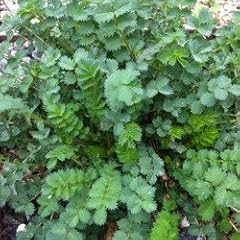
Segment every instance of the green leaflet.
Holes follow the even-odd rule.
[[[158,215],[150,234],[150,240],[165,240],[163,239],[177,240],[178,238],[178,219],[179,219],[177,215],[173,213],[169,213],[168,211],[162,210]]]
[[[48,167],[51,168],[53,168],[56,164],[58,160],[61,161],[65,161],[67,159],[71,159],[74,155],[75,149],[73,147],[65,145],[61,145],[63,146],[59,146],[49,152],[48,153],[46,156],[47,159],[49,159],[48,163]]]
[[[84,8],[84,4],[78,3],[72,3],[67,6],[68,15],[74,19],[76,21],[86,21],[88,17],[88,12]]]
[[[70,143],[69,142],[73,141],[73,138],[77,136],[81,133],[82,133],[83,128],[83,124],[81,120],[77,117],[75,113],[78,109],[78,105],[68,104],[69,105],[61,104],[52,104],[47,106],[48,117],[55,128],[59,133],[59,135],[62,141],[66,142]]]
[[[94,222],[99,225],[103,225],[106,221],[107,215],[107,209],[112,210],[116,209],[117,208],[121,190],[122,189],[120,177],[120,173],[114,170],[109,166],[106,166],[106,169],[103,170],[103,174],[102,175],[93,185],[89,192],[89,199],[87,205],[90,209],[95,209],[95,212],[93,216]]]
[[[147,181],[151,184],[153,184],[157,181],[157,177],[162,176],[164,173],[164,167],[163,169],[164,164],[162,159],[155,153],[153,149],[149,148],[148,149],[143,147],[142,147],[140,148],[139,149],[139,161],[140,171],[143,175],[147,175],[146,176]]]
[[[80,170],[68,169],[64,171],[62,170],[61,170],[48,176],[46,179],[46,182],[43,188],[43,193],[50,198],[55,197],[53,198],[59,199],[63,199],[67,200],[71,197],[78,191],[80,186],[83,185],[84,181],[84,173]]]
[[[61,54],[59,50],[57,49],[50,48],[48,49],[44,52],[44,54],[42,58],[43,63],[48,67],[50,67],[54,65],[55,65],[56,61],[60,58]]]
[[[119,133],[118,141],[120,145],[126,145],[130,148],[134,148],[135,144],[135,142],[137,142],[141,141],[142,133],[142,131],[139,125],[135,123],[129,123],[125,125],[123,131]]]
[[[105,112],[105,106],[106,104],[103,98],[104,98],[103,93],[103,85],[102,74],[98,66],[98,65],[90,63],[90,61],[83,60],[82,57],[87,55],[86,54],[86,53],[80,49],[78,49],[75,53],[74,55],[75,61],[78,65],[76,69],[76,73],[77,73],[79,78],[78,80],[78,84],[81,88],[86,108],[91,116],[93,121],[97,121],[93,119],[97,118],[97,120],[102,118]]]
[[[83,223],[88,223],[91,217],[91,215],[90,211],[87,207],[85,203],[85,199],[87,198],[87,194],[84,192],[80,193],[82,194],[78,194],[74,196],[74,197],[63,212],[60,217],[60,221],[68,225],[72,228],[76,227],[80,222]]]
[[[50,231],[46,236],[46,240],[52,240],[58,238],[63,240],[65,237],[70,240],[82,240],[83,238],[82,234],[75,230],[70,228],[68,228],[63,224],[55,224]]]
[[[153,81],[150,82],[147,86],[146,94],[150,99],[159,93],[160,93],[164,95],[169,95],[173,94],[173,90],[172,89],[169,85],[169,79],[165,78],[161,79],[160,77],[160,79]]]
[[[215,25],[214,23],[213,14],[206,8],[202,8],[198,13],[198,15],[189,17],[188,21],[188,25],[196,30],[201,34],[205,36],[210,36]]]
[[[210,220],[214,217],[216,207],[224,207],[237,206],[238,198],[240,191],[239,185],[237,184],[239,181],[239,177],[237,171],[236,163],[232,166],[230,162],[234,161],[234,157],[239,150],[225,151],[220,154],[220,156],[215,152],[204,150],[198,151],[200,152],[189,151],[187,155],[187,159],[184,163],[182,171],[182,176],[178,175],[178,177],[182,186],[187,189],[187,191],[197,198],[200,202],[199,213],[202,218],[206,220]],[[226,172],[230,169],[233,171],[231,174]],[[228,154],[228,160],[225,158],[226,154]],[[221,159],[225,159],[226,162],[221,161]]]
[[[156,208],[156,201],[155,203],[154,198],[155,188],[150,185],[141,177],[132,177],[125,175],[125,178],[123,178],[123,189],[122,189],[120,198],[123,203],[125,203],[132,214],[136,214],[141,212],[143,210],[149,213],[155,210]],[[145,193],[148,192],[148,194]]]
[[[118,229],[115,233],[113,237],[113,240],[120,240],[126,238],[133,240],[136,239],[142,240],[147,238],[148,237],[149,229],[149,223],[150,215],[145,213],[134,214],[128,213],[128,217],[120,219],[117,223],[118,225]]]
[[[211,200],[207,200],[209,201],[206,201],[200,204],[200,206],[198,210],[199,215],[201,216],[204,221],[209,221],[213,219],[215,212],[215,203]]]
[[[4,206],[8,200],[10,196],[11,192],[10,194],[10,190],[8,186],[1,185],[0,196],[1,196],[0,199],[0,206]]]
[[[73,70],[75,66],[75,62],[73,60],[66,56],[64,56],[60,58],[59,65],[62,69],[67,70]]]
[[[143,90],[140,83],[137,79],[138,75],[139,77],[139,72],[128,69],[124,70],[119,70],[114,73],[111,74],[107,79],[105,83],[105,94],[107,102],[112,111],[117,111],[118,109],[122,109],[125,106],[130,106],[138,103],[142,100],[143,96]]]
[[[133,164],[137,162],[138,158],[138,152],[136,148],[137,147],[131,148],[130,148],[127,146],[123,146],[119,144],[116,146],[116,150],[117,156],[120,162],[121,162],[125,164]]]
[[[6,95],[0,94],[0,111],[1,113],[5,111],[12,111],[27,112],[28,110],[28,108],[22,100],[21,98],[13,98],[12,96],[8,95]]]

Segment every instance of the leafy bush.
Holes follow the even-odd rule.
[[[192,14],[191,9],[195,2],[191,0],[178,1],[98,0],[67,1],[53,0],[21,0],[19,12],[5,20],[2,29],[7,33],[8,39],[0,45],[0,56],[8,61],[0,73],[0,145],[10,150],[16,147],[18,155],[13,158],[4,152],[1,157],[0,207],[9,206],[17,212],[25,214],[28,220],[27,230],[18,233],[17,239],[77,239],[95,239],[106,234],[106,230],[112,222],[118,225],[112,234],[113,240],[170,239],[179,239],[180,218],[187,218],[190,225],[187,229],[192,236],[206,236],[210,239],[221,239],[226,235],[238,239],[239,233],[234,233],[239,225],[240,193],[239,181],[240,173],[240,74],[240,24],[236,21],[221,29],[216,29],[216,23],[211,12],[203,8]],[[15,55],[10,53],[10,42],[14,33],[19,33]],[[190,32],[184,28],[186,23],[192,28]]]

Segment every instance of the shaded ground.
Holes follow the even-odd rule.
[[[0,208],[0,240],[15,240],[16,238],[16,231],[18,226],[23,223],[26,223],[26,219],[23,215],[14,213],[15,212],[11,210],[6,207],[4,208]]]
[[[19,225],[23,223],[27,224],[27,221],[24,215],[18,214],[6,207],[0,209],[0,240],[16,240],[16,231]],[[195,240],[196,238],[190,236],[187,231],[187,228],[182,228],[184,229],[180,229],[180,239],[178,240]],[[106,233],[105,237],[101,237],[100,239],[111,240],[116,230],[116,227],[114,227],[113,231],[110,230]]]

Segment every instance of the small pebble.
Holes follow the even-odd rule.
[[[185,228],[190,226],[190,224],[185,215],[184,217],[181,221],[181,228]]]
[[[26,226],[27,228],[26,224],[20,224],[17,229],[16,231],[17,233],[21,232],[25,232],[26,230]]]

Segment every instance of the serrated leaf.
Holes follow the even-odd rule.
[[[88,52],[83,48],[79,48],[74,54],[74,57],[73,57],[76,64],[80,63],[82,60],[88,58],[89,56]]]
[[[240,96],[240,85],[234,84],[232,85],[231,85],[229,89],[227,90],[235,96],[238,97]]]
[[[0,207],[3,207],[6,203],[11,194],[11,192],[8,186],[1,186],[0,184]]]
[[[142,130],[138,124],[134,123],[128,123],[124,128],[124,130],[120,133],[118,141],[120,145],[125,145],[125,144],[129,146],[129,147],[133,147],[135,142],[139,142],[141,140],[142,134]]]
[[[64,160],[69,159],[74,156],[74,153],[75,149],[73,147],[65,145],[60,145],[62,146],[59,146],[49,152],[48,153],[46,156],[47,159],[56,159],[62,161],[66,161]]]
[[[118,144],[116,148],[116,151],[119,161],[125,164],[132,164],[136,163],[136,162],[138,159],[138,153],[136,149],[137,148],[131,148]]]
[[[62,224],[56,224],[51,228],[50,232],[48,232],[46,236],[46,240],[55,240],[57,239],[62,240],[66,239],[71,240],[83,240],[83,238],[82,234],[75,230],[76,229],[67,228],[66,225]]]
[[[189,44],[190,50],[192,54],[195,61],[201,63],[203,63],[207,61],[209,57],[210,53],[212,49],[209,44],[209,43],[202,41],[202,39],[193,39],[195,40],[190,40]]]
[[[169,84],[169,79],[167,78],[161,78],[154,81],[152,81],[147,85],[146,89],[146,93],[147,97],[151,98],[160,93],[164,95],[169,95],[173,94],[173,90]]]
[[[222,100],[226,100],[226,99],[228,95],[228,91],[224,89],[218,88],[217,87],[214,91],[214,95],[217,99]]]
[[[137,76],[139,75],[139,72],[128,69],[124,70],[119,70],[111,74],[110,74],[105,83],[105,94],[108,104],[111,109],[115,111],[124,107],[124,105],[130,106],[135,104],[141,101],[143,97],[143,89],[142,89],[140,81],[137,80]]]
[[[204,221],[211,221],[213,219],[215,212],[215,205],[213,201],[212,200],[208,200],[206,201],[201,203],[198,209],[198,213]]]
[[[215,98],[213,94],[211,93],[207,93],[209,92],[205,93],[200,97],[200,102],[204,105],[210,107],[214,106],[216,101],[215,102]]]
[[[77,82],[77,78],[75,74],[71,72],[67,72],[64,77],[63,82],[67,84],[67,85],[71,85]]]
[[[104,5],[106,6],[102,6],[97,9],[97,10],[94,14],[94,19],[97,21],[95,22],[101,23],[108,22],[114,18],[114,13],[113,13],[111,8],[112,7]]]
[[[60,51],[56,48],[50,48],[46,50],[43,55],[42,58],[43,63],[48,67],[53,66],[56,62],[61,56],[61,55]]]
[[[73,70],[75,66],[75,62],[70,58],[66,56],[64,56],[60,58],[59,65],[62,69],[67,70]]]
[[[205,179],[210,182],[214,185],[218,185],[223,181],[225,180],[226,176],[226,175],[221,169],[221,168],[216,167],[213,167],[209,168],[205,174]]]
[[[217,84],[219,88],[228,88],[231,84],[231,79],[223,75],[221,77],[220,75],[217,79],[216,77],[216,84]]]
[[[107,213],[105,209],[103,208],[99,208],[101,209],[97,209],[94,214],[93,217],[94,223],[98,225],[104,225],[106,223]]]
[[[74,19],[76,21],[86,21],[88,17],[88,13],[87,12],[81,4],[82,3],[70,3],[67,7],[67,11],[68,15]]]
[[[201,34],[205,36],[209,36],[211,35],[215,25],[213,15],[208,8],[204,7],[205,8],[201,8],[198,14],[199,15],[192,16],[188,18],[188,24],[191,28],[195,29]]]
[[[199,101],[194,101],[193,103],[192,101],[191,108],[191,112],[194,114],[201,114],[203,112],[203,108],[201,102]]]
[[[139,160],[140,172],[144,175],[146,175],[146,178],[149,183],[152,184],[156,183],[157,179],[157,177],[162,176],[164,173],[164,164],[162,159],[154,152],[152,148],[148,148],[142,147],[139,150]]]
[[[121,38],[120,40],[119,36],[111,36],[113,37],[106,38],[104,42],[105,44],[106,49],[110,50],[111,51],[115,51],[120,49],[122,45],[123,44]]]

